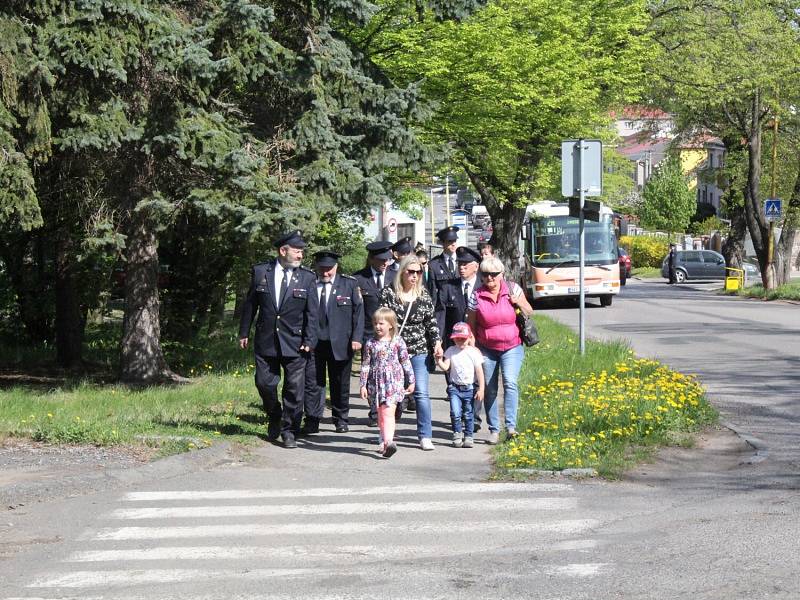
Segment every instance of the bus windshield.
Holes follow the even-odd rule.
[[[540,216],[531,218],[533,238],[532,258],[534,266],[573,266],[579,263],[579,219],[565,215],[559,216]],[[612,264],[618,261],[616,240],[611,215],[601,215],[599,222],[584,220],[585,238],[585,265],[595,265]]]

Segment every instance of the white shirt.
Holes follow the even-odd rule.
[[[275,297],[279,303],[283,300],[280,296],[280,292],[281,284],[283,277],[284,271],[288,271],[287,286],[287,293],[288,291],[288,282],[291,281],[292,273],[292,268],[284,269],[278,260],[276,261],[275,270],[275,278],[274,282],[275,292]]]
[[[318,300],[321,301],[323,288],[325,288],[326,300],[325,310],[327,314],[327,303],[330,299],[331,292],[335,278],[332,278],[330,282],[326,282],[318,281],[317,286]]]
[[[473,346],[464,346],[462,349],[457,346],[451,346],[444,352],[444,358],[450,360],[450,367],[449,372],[450,382],[456,385],[472,385],[475,381],[475,372],[476,368],[480,368],[484,360],[480,351]]]
[[[386,284],[386,272],[381,272],[371,268],[373,275],[372,279],[374,283],[379,275],[381,278],[381,287],[385,286]]]
[[[462,293],[464,292],[464,287],[466,283],[469,286],[466,295],[467,299],[469,299],[475,287],[476,279],[477,281],[477,276],[473,276],[470,280],[461,280],[460,285]]]

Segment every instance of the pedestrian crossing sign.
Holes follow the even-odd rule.
[[[768,220],[775,220],[781,218],[782,210],[781,199],[766,199],[764,206],[765,216]]]

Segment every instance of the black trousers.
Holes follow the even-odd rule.
[[[281,425],[281,433],[289,432],[295,434],[299,432],[302,413],[305,388],[304,374],[307,361],[307,355],[303,354],[297,357],[271,357],[255,354],[255,379],[256,387],[262,399],[263,406],[271,422],[275,419],[280,419]],[[278,389],[281,379],[281,369],[283,370],[282,407],[278,397]]]
[[[347,425],[349,416],[350,374],[352,363],[352,354],[347,360],[336,360],[333,354],[330,341],[320,339],[313,353],[313,359],[309,360],[306,369],[305,380],[306,384],[305,405],[306,420],[319,422],[323,418],[326,382],[327,378],[330,392],[333,421],[334,425]]]

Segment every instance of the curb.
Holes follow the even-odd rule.
[[[727,420],[720,420],[719,424],[724,427],[730,430],[747,444],[755,451],[752,457],[743,464],[755,464],[765,461],[769,456],[769,450],[766,443],[762,440],[747,432],[737,427]]]
[[[598,477],[598,473],[596,469],[590,468],[574,468],[559,470],[548,470],[524,468],[512,469],[509,472],[517,474],[533,475],[541,478],[545,477],[554,478],[565,478],[579,480]]]

